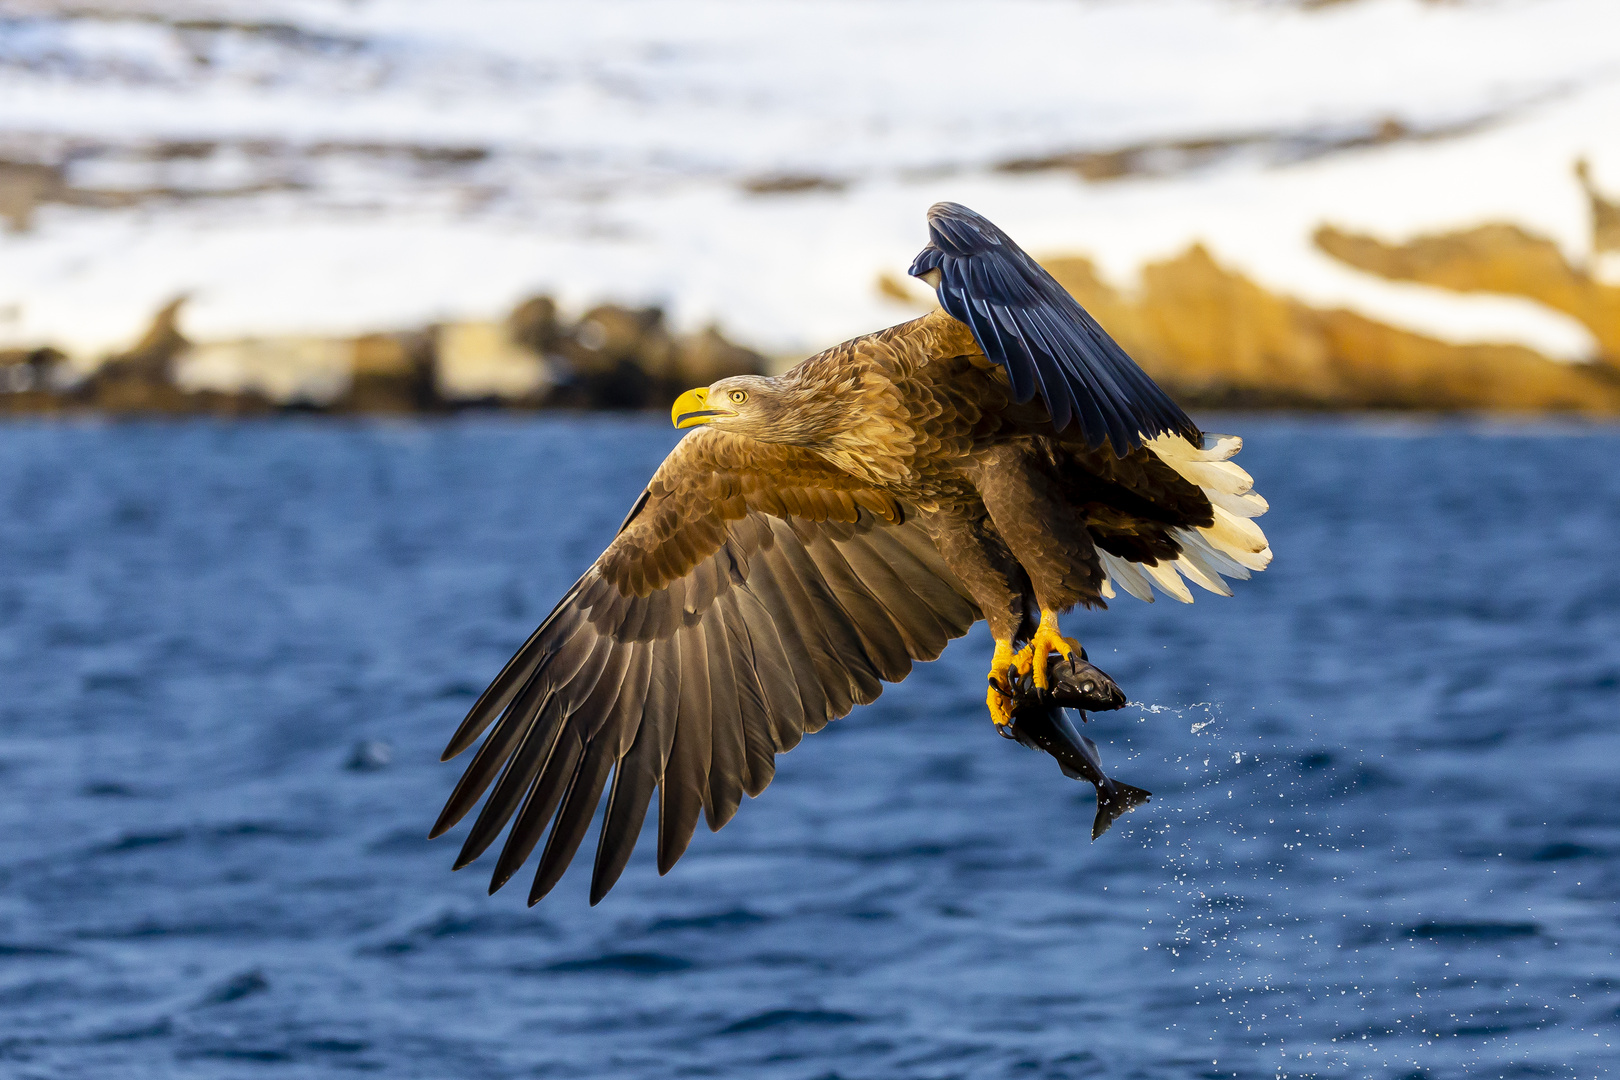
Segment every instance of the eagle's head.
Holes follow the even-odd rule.
[[[786,380],[756,375],[744,375],[722,379],[708,386],[687,391],[676,400],[672,409],[672,421],[677,429],[706,425],[766,442],[814,445],[826,432],[825,410],[807,406],[806,396]]]

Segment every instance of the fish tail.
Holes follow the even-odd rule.
[[[1095,840],[1105,833],[1118,817],[1149,801],[1151,793],[1143,789],[1112,780],[1105,786],[1098,786],[1098,804],[1092,830],[1092,839]]]

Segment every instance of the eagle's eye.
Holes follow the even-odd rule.
[[[732,403],[740,405],[746,401],[748,397],[747,391],[742,390],[733,390],[728,393],[729,398]]]

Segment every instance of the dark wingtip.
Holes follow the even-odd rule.
[[[452,804],[447,804],[426,837],[430,840],[436,839],[448,832],[463,817],[465,813],[452,813]]]
[[[930,225],[940,221],[953,220],[993,226],[984,216],[960,203],[947,200],[943,200],[930,205],[926,217]]]
[[[667,848],[661,842],[658,847],[657,858],[657,869],[659,876],[665,876],[670,872],[685,852],[688,844],[671,845]]]
[[[728,800],[725,804],[716,805],[712,802],[705,803],[704,807],[706,824],[711,832],[718,832],[734,817],[740,806],[740,800],[736,803],[732,803]]]
[[[605,831],[593,867],[590,889],[590,903],[593,907],[616,885],[628,863],[635,839],[631,836],[629,845],[619,849],[611,849],[606,845],[607,835]]]
[[[518,867],[498,865],[492,874],[488,890],[489,895],[493,895],[507,883],[515,873]]]
[[[458,871],[476,861],[477,855],[470,853],[464,848],[458,855],[452,866],[452,871]]]
[[[488,725],[488,719],[477,715],[477,707],[463,722],[441,753],[441,762],[451,760],[472,746]]]
[[[537,873],[536,879],[531,889],[528,899],[528,906],[532,907],[545,897],[554,887],[561,876],[560,872],[549,875],[545,875],[541,873]]]
[[[510,698],[502,684],[507,671],[503,671],[483,692],[468,712],[441,754],[441,762],[451,760],[470,747],[505,707]],[[515,664],[524,653],[522,649],[508,663],[508,668]],[[500,708],[493,707],[499,700]]]

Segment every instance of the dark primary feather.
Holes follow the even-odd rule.
[[[1201,437],[1193,422],[1055,280],[993,223],[960,204],[941,202],[930,208],[928,215],[931,242],[917,256],[908,272],[915,277],[939,269],[938,298],[946,313],[968,325],[984,353],[1007,370],[1016,403],[1026,403],[1039,392],[1059,433],[1076,422],[1088,445],[1096,449],[1106,440],[1121,457],[1140,446],[1143,438],[1172,432],[1184,435],[1197,445]]]

